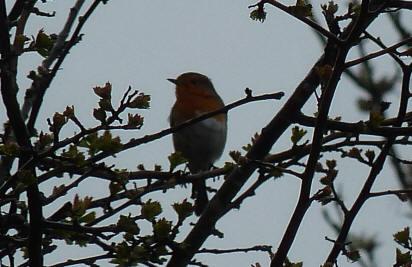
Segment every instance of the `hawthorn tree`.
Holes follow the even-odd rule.
[[[42,11],[36,0],[17,0],[6,8],[6,0],[0,0],[1,91],[5,112],[0,148],[0,223],[1,227],[0,246],[1,264],[8,266],[43,266],[44,259],[56,249],[59,240],[64,240],[68,246],[97,246],[97,252],[84,258],[64,259],[49,266],[67,266],[81,264],[96,266],[101,262],[122,266],[138,265],[205,266],[195,258],[200,253],[227,253],[262,251],[269,253],[272,266],[301,266],[301,263],[292,263],[287,257],[305,215],[314,201],[334,207],[341,216],[333,219],[326,211],[324,219],[336,230],[336,238],[328,238],[331,248],[322,266],[336,266],[340,254],[363,266],[373,266],[376,242],[349,234],[355,218],[360,214],[365,203],[386,195],[395,195],[402,201],[409,201],[412,192],[408,167],[412,161],[401,157],[398,149],[411,145],[411,114],[408,110],[409,85],[412,68],[408,46],[412,41],[404,18],[412,7],[411,1],[388,0],[352,2],[347,6],[330,1],[321,5],[322,19],[313,17],[311,3],[300,0],[290,7],[274,0],[263,0],[249,6],[251,19],[264,22],[267,15],[266,6],[273,6],[313,29],[324,45],[323,53],[274,117],[252,139],[251,143],[230,153],[233,161],[222,167],[198,174],[191,174],[181,167],[187,161],[177,153],[169,155],[170,168],[164,172],[159,165],[148,171],[141,164],[135,169],[121,169],[110,163],[109,158],[166,136],[207,118],[254,101],[280,99],[285,93],[279,92],[256,96],[247,87],[244,98],[216,111],[163,131],[123,141],[117,135],[125,131],[138,130],[144,125],[140,110],[150,108],[150,95],[128,87],[118,104],[112,98],[112,85],[108,83],[92,88],[98,99],[93,114],[97,124],[87,127],[71,105],[47,120],[49,129],[37,129],[37,124],[45,95],[73,47],[81,44],[83,26],[89,22],[95,10],[109,1],[97,0],[90,2],[77,0],[69,12],[64,26],[58,34],[48,34],[39,28],[35,37],[25,32],[30,16],[52,17],[56,15]],[[209,236],[224,236],[215,226],[217,221],[234,209],[241,209],[243,203],[256,194],[256,190],[270,180],[286,175],[296,177],[300,182],[297,203],[283,236],[274,250],[270,245],[254,244],[247,248],[236,248],[225,250],[200,248]],[[223,184],[209,183],[211,201],[199,219],[193,215],[192,201],[187,199],[171,204],[177,215],[177,221],[163,216],[161,203],[156,197],[157,192],[170,192],[199,179],[210,179],[224,175]],[[338,117],[330,119],[329,112],[341,78],[346,74],[368,97],[359,101],[359,108],[369,113],[369,121],[347,122]],[[336,186],[336,180],[346,180],[338,175],[339,161],[332,156],[337,154],[369,169],[369,174],[363,178],[363,185],[354,201],[350,202],[343,198]],[[42,64],[28,74],[32,85],[19,97],[19,60],[29,52],[36,52],[44,57]],[[412,259],[410,253],[412,246],[408,228],[394,232],[394,240],[403,248],[396,250],[395,266],[410,266]],[[63,201],[63,197],[82,186],[82,181],[95,178],[97,183],[106,184],[107,197],[74,195],[73,201]],[[386,45],[385,36],[371,35],[367,29],[381,16],[388,16],[400,41]],[[397,190],[374,191],[373,187],[386,164],[394,167],[401,187]],[[397,68],[393,77],[376,78],[373,59],[391,57]],[[282,135],[290,135],[292,145],[284,151],[270,151]],[[304,114],[302,108],[311,98],[317,98],[316,114]],[[397,102],[389,103],[384,101],[388,93],[397,94]],[[350,50],[357,50],[360,56],[352,61],[347,59]],[[397,115],[387,117],[388,105],[396,106]],[[54,186],[53,191],[48,195],[40,189],[44,185]],[[69,182],[55,183],[55,177],[70,177]],[[57,207],[52,214],[45,214],[44,209],[50,205]],[[370,53],[364,46],[374,44],[377,51]],[[149,223],[149,233],[140,230],[142,225]],[[369,258],[360,258],[359,249],[369,254]],[[75,130],[74,134],[61,133],[68,127]],[[15,257],[18,252],[24,252],[24,260]],[[135,207],[135,213],[129,213],[129,207]],[[317,179],[323,186],[315,188]],[[184,227],[189,228],[186,234],[182,234]]]

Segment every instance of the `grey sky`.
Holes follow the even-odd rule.
[[[113,0],[104,6],[100,6],[85,27],[83,40],[71,51],[46,96],[38,122],[38,129],[47,130],[46,118],[51,117],[55,111],[63,111],[67,105],[74,105],[79,118],[90,126],[98,123],[90,115],[98,100],[91,88],[110,81],[115,89],[114,97],[117,101],[129,85],[152,96],[152,105],[150,110],[142,112],[145,117],[145,124],[142,130],[129,133],[121,138],[138,137],[167,128],[169,112],[174,100],[173,86],[165,78],[173,78],[186,71],[200,72],[210,77],[226,104],[244,97],[245,86],[251,88],[254,94],[282,91],[287,95],[280,101],[270,101],[251,104],[232,110],[229,114],[229,125],[228,140],[224,154],[216,165],[221,166],[230,159],[228,152],[248,143],[255,132],[259,132],[287,99],[321,53],[322,49],[315,35],[307,26],[274,8],[267,8],[267,20],[263,23],[251,21],[248,7],[254,1],[214,0],[205,1],[181,0],[173,1],[149,0],[141,1]],[[206,242],[205,247],[229,248],[244,247],[261,244],[270,245],[276,250],[297,199],[299,182],[296,178],[286,175],[280,179],[268,182],[237,211],[233,211],[221,220],[216,227],[226,234],[223,240],[212,237]],[[353,227],[354,232],[377,236],[382,245],[376,254],[382,267],[394,264],[395,243],[391,242],[393,233],[408,225],[409,206],[391,196],[369,201],[360,214]],[[323,221],[320,204],[314,203],[307,214],[289,255],[291,261],[304,261],[304,266],[319,266],[328,254],[331,245],[324,237],[335,238],[333,232]],[[121,167],[135,168],[141,162],[149,169],[155,164],[161,164],[164,169],[168,169],[167,157],[173,150],[170,136],[124,153],[113,160]],[[355,108],[357,97],[362,95],[352,84],[344,80],[338,90],[330,116],[341,115],[345,121],[367,120],[367,114],[359,114]],[[61,28],[74,1],[66,0],[37,5],[42,11],[57,11],[56,19],[32,18],[27,33],[35,35],[41,27],[48,33],[57,33]],[[339,164],[338,187],[349,200],[356,195],[368,171],[349,159]],[[195,257],[212,266],[248,266],[258,261],[265,267],[269,262],[268,255],[261,253],[241,253],[229,255],[207,255]],[[31,82],[26,78],[28,71],[37,67],[43,58],[34,53],[26,56],[20,65],[19,79],[21,95]],[[386,168],[379,178],[376,189],[398,188],[391,169]],[[372,31],[381,33],[384,42],[389,44],[395,40],[384,19],[378,19],[379,26],[373,27]],[[79,187],[78,193],[84,196],[92,192],[98,194],[106,188],[91,181]],[[73,251],[66,249],[46,258],[46,264],[67,255],[79,256],[85,252]],[[273,151],[279,151],[290,146],[289,132],[275,146]],[[190,196],[190,190],[178,190],[170,196],[175,202]],[[385,74],[392,71],[392,61],[383,61],[378,73]],[[315,112],[315,100],[304,108],[309,115]],[[345,257],[340,257],[339,266],[350,266]],[[64,134],[72,134],[75,128],[68,127]],[[321,1],[313,1],[314,9],[318,9]],[[168,207],[164,214],[173,215]],[[166,194],[157,194],[162,198],[167,198]],[[321,187],[314,186],[314,192]],[[334,155],[326,155],[329,160]],[[162,203],[170,203],[169,198]]]

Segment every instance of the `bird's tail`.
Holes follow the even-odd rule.
[[[198,182],[193,182],[192,189],[192,196],[195,200],[195,215],[200,216],[203,211],[206,207],[208,203],[208,198],[206,190],[206,186],[205,181],[196,181]]]

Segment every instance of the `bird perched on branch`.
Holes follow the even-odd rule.
[[[210,169],[215,161],[221,156],[226,142],[227,128],[227,113],[222,113],[182,129],[173,134],[173,141],[175,150],[180,151],[185,158],[188,159],[188,166],[191,173],[194,174],[206,171]],[[176,101],[170,113],[170,124],[172,127],[197,117],[200,115],[211,112],[224,107],[224,103],[215,90],[211,81],[207,76],[197,73],[190,72],[181,74],[177,79],[167,79],[176,85]],[[193,183],[192,190],[192,196],[195,200],[195,214],[200,216],[208,202],[205,180],[200,180]]]

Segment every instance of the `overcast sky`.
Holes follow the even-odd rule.
[[[231,150],[240,150],[242,146],[248,143],[255,132],[259,132],[276,113],[321,54],[323,49],[315,35],[307,26],[274,8],[267,8],[267,20],[263,23],[250,20],[248,7],[253,1],[216,0],[202,1],[185,0],[167,1],[155,0],[137,1],[119,0],[100,6],[85,25],[83,39],[70,53],[48,91],[38,122],[38,129],[47,130],[46,118],[52,117],[55,111],[63,111],[67,105],[74,105],[79,118],[89,126],[98,124],[90,115],[98,99],[94,94],[92,88],[110,81],[114,89],[114,100],[118,100],[129,85],[152,96],[151,110],[141,112],[145,117],[145,124],[142,130],[130,133],[123,140],[132,136],[138,137],[167,128],[169,112],[174,100],[174,86],[166,80],[188,71],[200,72],[210,77],[226,104],[242,98],[246,87],[250,87],[255,95],[272,92],[284,91],[286,95],[281,101],[270,101],[251,104],[232,110],[229,114],[228,140],[224,154],[215,165],[220,166],[231,159],[227,153]],[[223,241],[212,236],[205,244],[207,248],[226,248],[247,247],[255,245],[272,245],[275,252],[295,205],[298,194],[299,182],[296,178],[285,175],[282,179],[268,182],[237,211],[232,211],[218,223],[217,228],[225,233]],[[392,240],[392,234],[408,225],[409,206],[392,197],[370,200],[363,209],[354,224],[353,232],[377,236],[382,244],[377,254],[381,266],[391,266],[394,262],[396,245]],[[305,266],[319,266],[328,255],[331,245],[324,237],[335,238],[333,231],[324,222],[321,216],[322,206],[315,202],[307,214],[289,255],[291,261],[303,261]],[[149,169],[156,163],[168,169],[167,156],[173,151],[171,136],[123,153],[112,161],[132,170],[141,162]],[[351,121],[366,120],[369,116],[357,112],[355,104],[358,97],[363,94],[352,84],[344,79],[338,89],[330,116],[342,116],[343,120]],[[59,32],[74,1],[64,0],[37,5],[43,11],[57,11],[55,18],[48,19],[32,17],[25,34],[35,36],[41,27],[49,34]],[[339,173],[338,186],[351,204],[369,170],[349,160],[338,164]],[[206,255],[197,257],[211,266],[246,266],[259,261],[264,267],[269,264],[268,254],[260,253],[243,253],[228,255]],[[21,62],[19,72],[20,94],[31,83],[26,77],[30,69],[36,69],[43,58],[34,53],[26,56]],[[390,44],[396,41],[385,18],[380,18],[372,29],[371,33],[378,33],[385,43]],[[380,177],[375,190],[399,188],[390,168],[386,168]],[[94,180],[80,185],[78,193],[84,195],[102,193],[108,187],[96,185]],[[67,249],[46,257],[46,264],[63,260],[63,256],[72,255],[76,258],[87,252]],[[189,196],[189,190],[180,190],[168,196],[162,193],[152,197],[168,198],[163,203],[181,200]],[[378,75],[386,75],[393,71],[392,62],[385,59],[379,64]],[[279,151],[290,146],[290,130],[272,150]],[[304,110],[310,115],[317,110],[313,98]],[[339,266],[350,266],[345,257],[340,257]],[[319,10],[319,6],[322,1],[313,1],[314,9]],[[75,128],[68,128],[64,133],[72,134]],[[171,215],[172,211],[168,207],[165,215]],[[48,208],[47,212],[51,213],[54,208]],[[313,190],[319,189],[317,182]],[[327,155],[329,159],[337,155]]]

